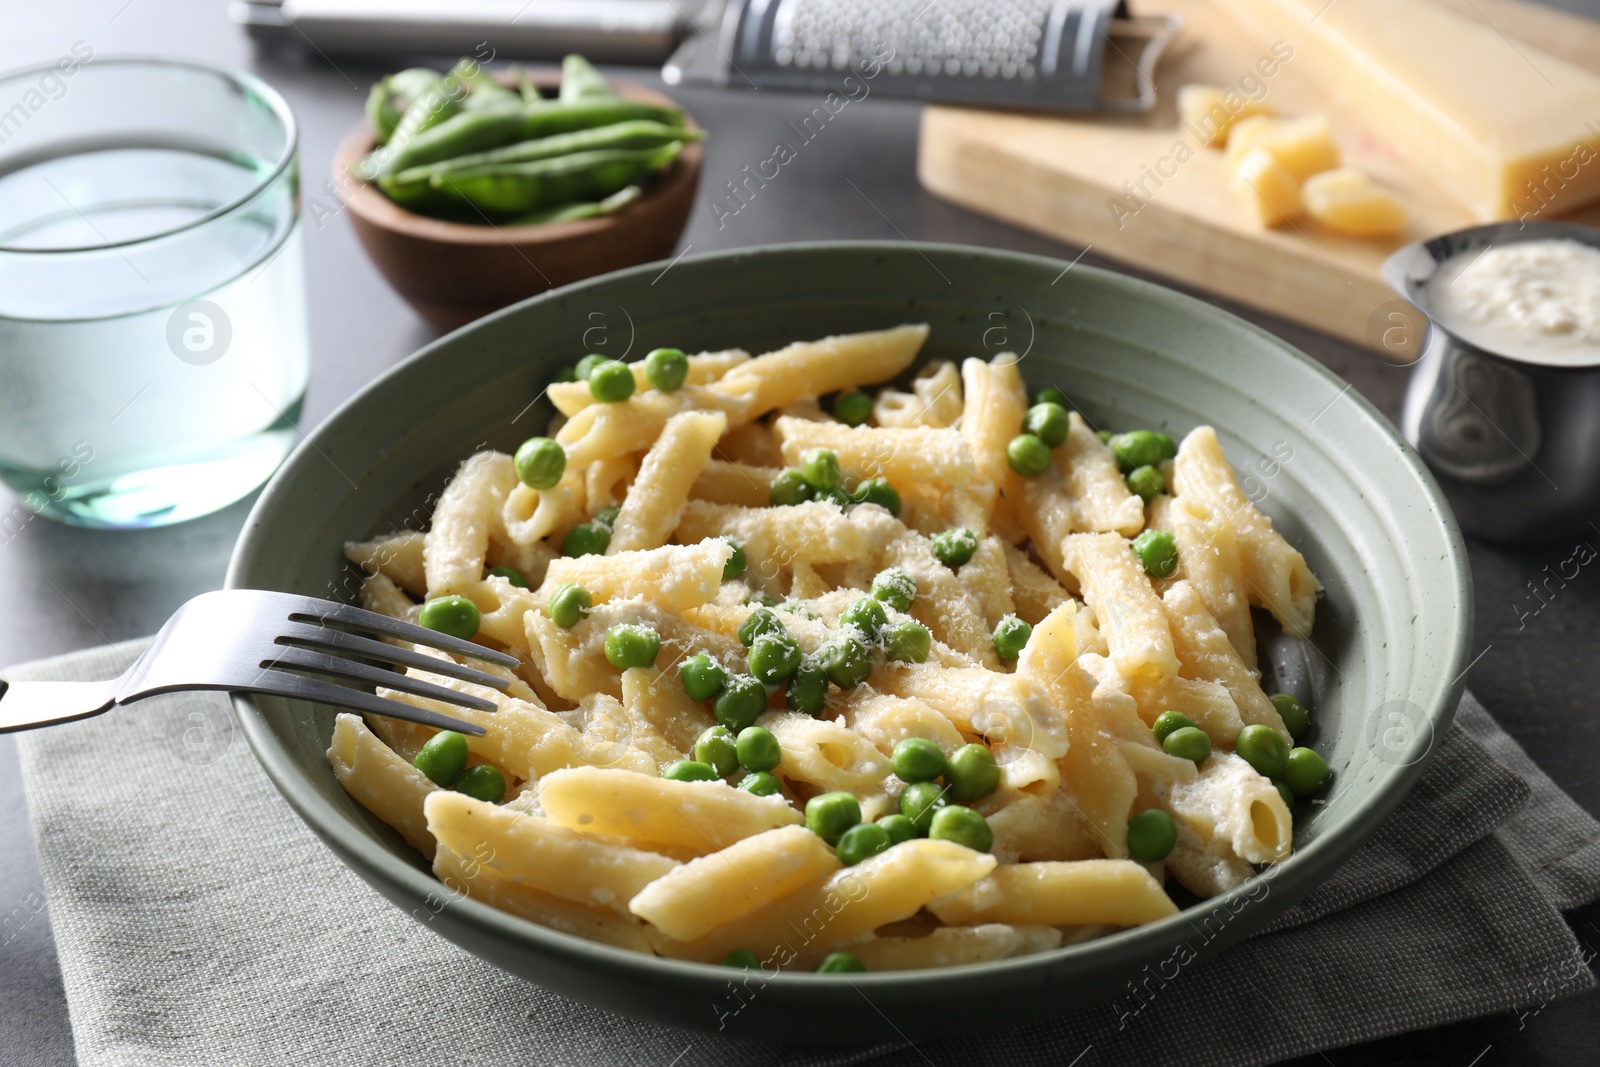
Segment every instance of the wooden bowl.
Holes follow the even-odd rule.
[[[472,225],[439,220],[411,212],[388,199],[374,186],[355,177],[347,168],[377,146],[376,135],[365,120],[338,145],[333,162],[334,185],[348,208],[358,238],[375,265],[397,292],[437,329],[448,332],[499,308],[568,283],[670,256],[687,222],[705,156],[701,142],[687,142],[672,166],[652,177],[640,197],[615,214],[577,221],[527,226]],[[666,106],[679,106],[666,96],[630,82],[613,82],[620,96]],[[532,76],[542,90],[554,90],[560,79],[554,72]]]

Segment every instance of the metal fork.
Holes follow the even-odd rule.
[[[391,644],[368,635],[390,637],[511,668],[518,659],[474,643],[345,604],[291,594],[254,590],[225,590],[206,593],[187,602],[168,620],[139,659],[117,679],[95,682],[0,681],[0,734],[91,717],[115,706],[162,694],[198,690],[264,693],[368,712],[479,736],[484,728],[331,680],[369,684],[480,711],[495,711],[494,702],[375,665],[420,668],[435,674],[504,691],[508,680],[455,662]]]

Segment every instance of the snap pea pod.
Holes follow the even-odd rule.
[[[385,77],[373,85],[366,104],[366,114],[376,133],[380,144],[387,143],[410,105],[442,80],[442,76],[429,68],[409,68]]]
[[[513,108],[494,108],[458,115],[415,137],[388,157],[380,174],[395,174],[416,167],[523,141],[633,120],[648,120],[676,126],[682,125],[683,115],[677,109],[613,98],[581,101],[573,104],[544,103]]]
[[[641,187],[637,185],[628,185],[618,192],[598,201],[580,201],[561,204],[529,213],[510,220],[506,226],[537,225],[579,220],[613,214],[642,195]]]
[[[527,162],[582,151],[606,149],[634,149],[653,148],[677,141],[698,141],[704,138],[703,131],[646,120],[636,120],[524,141],[503,148],[460,156],[436,163],[411,168],[379,181],[387,195],[400,202],[419,195],[434,175],[491,165]]]
[[[521,105],[523,101],[519,93],[505,87],[480,65],[474,64],[464,76],[469,92],[463,104],[463,111],[472,111],[502,105]]]
[[[596,199],[610,195],[671,162],[682,149],[675,143],[657,148],[638,150],[616,149],[577,153],[525,163],[505,164],[437,175],[429,181],[435,188],[447,188],[482,211],[499,214],[519,215],[571,201]]]
[[[465,82],[465,64],[476,64],[470,60],[463,60],[407,107],[385,144],[354,165],[353,169],[361,177],[371,180],[380,175],[393,172],[393,160],[404,153],[413,141],[449,121],[460,113],[467,90]]]
[[[593,98],[610,98],[616,95],[609,83],[586,58],[578,54],[569,54],[563,58],[562,75],[559,91],[559,100],[564,103]]]

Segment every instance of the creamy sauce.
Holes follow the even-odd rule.
[[[1478,347],[1510,357],[1551,365],[1583,365],[1600,363],[1600,249],[1568,239],[1549,239],[1501,245],[1461,253],[1446,261],[1426,287],[1432,315],[1441,327]]]

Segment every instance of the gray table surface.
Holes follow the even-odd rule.
[[[252,498],[213,516],[172,528],[133,532],[89,532],[35,520],[0,552],[0,666],[152,633],[183,600],[218,585]],[[679,250],[690,254],[756,244],[842,238],[933,240],[1002,247],[1072,259],[1082,251],[965,212],[923,193],[915,181],[917,105],[874,98],[852,108],[741,212],[720,225],[705,203],[697,207]],[[1469,542],[1477,603],[1476,660],[1469,685],[1541,766],[1590,811],[1600,813],[1600,723],[1592,696],[1600,680],[1600,578],[1586,570],[1523,626],[1518,621],[1529,583],[1570,554],[1571,545],[1518,552]],[[221,0],[102,0],[26,5],[9,0],[0,21],[0,70],[51,61],[83,40],[100,56],[159,53],[251,68],[282,91],[300,118],[306,195],[334,204],[322,186],[335,142],[359,119],[366,89],[380,69],[344,60],[259,55],[228,21]],[[315,425],[350,394],[436,335],[387,286],[360,249],[346,218],[308,219],[305,229],[314,364],[303,426]],[[74,1062],[70,1028],[12,740],[0,740],[0,1063],[56,1065]],[[1600,992],[1550,1004],[1534,1016],[1500,1015],[1308,1057],[1301,1064],[1593,1064],[1600,1046]],[[795,95],[682,91],[677,96],[711,131],[701,196],[768,154],[787,122],[810,107]],[[1321,360],[1395,419],[1408,375],[1349,345],[1225,303]],[[1592,960],[1600,943],[1600,906],[1569,916]],[[1559,5],[1600,18],[1600,0],[1564,0]],[[1402,961],[1386,979],[1403,988]],[[655,84],[652,71],[628,71],[626,75]],[[1090,253],[1084,262],[1114,267]],[[0,489],[0,510],[13,501]]]

